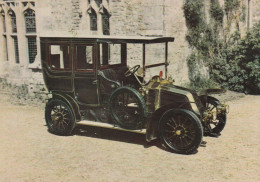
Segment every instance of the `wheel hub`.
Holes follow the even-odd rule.
[[[186,132],[185,128],[181,126],[179,126],[175,128],[174,132],[178,137],[182,137],[185,136]]]
[[[176,135],[181,135],[181,130],[177,130],[176,133]]]
[[[58,114],[54,115],[53,120],[57,122],[59,122],[63,121],[63,117],[62,113],[56,113]]]
[[[59,116],[55,116],[54,119],[56,121],[57,121],[61,118]]]

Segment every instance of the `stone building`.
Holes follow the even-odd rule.
[[[188,68],[186,63],[186,59],[190,51],[188,44],[185,40],[186,28],[182,7],[185,0],[86,0],[0,0],[0,78],[6,78],[9,83],[19,86],[23,84],[28,85],[30,95],[40,90],[43,86],[43,81],[41,73],[40,56],[40,47],[39,36],[57,35],[85,37],[91,35],[117,35],[162,36],[171,36],[175,37],[175,42],[169,45],[169,59],[170,63],[169,70],[169,74],[179,83],[187,82],[189,80],[188,75]],[[254,22],[259,21],[260,4],[258,0],[243,0],[246,6],[251,8],[248,14],[247,26],[252,26]],[[207,77],[207,69],[202,68],[200,72]],[[225,0],[219,0],[222,6]],[[139,55],[140,52],[136,52],[135,56]],[[206,3],[211,0],[205,0]],[[135,57],[131,59],[135,60]]]

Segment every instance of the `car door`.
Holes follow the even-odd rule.
[[[45,82],[48,89],[50,91],[72,92],[73,90],[72,68],[71,59],[70,48],[69,44],[63,44],[54,43],[50,44],[47,44],[45,48],[47,52],[48,57],[44,59],[43,64],[43,70]]]
[[[78,45],[74,45],[74,81],[75,95],[78,102],[82,104],[96,106],[94,105],[99,105],[98,90],[96,67],[95,62],[96,64],[95,55],[95,45],[93,44],[76,44]]]

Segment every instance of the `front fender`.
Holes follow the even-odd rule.
[[[191,107],[189,102],[185,103],[179,105],[176,105],[176,103],[169,104],[162,107],[157,110],[148,118],[147,119],[147,126],[146,135],[146,139],[149,143],[152,140],[156,139],[158,136],[158,127],[160,119],[164,113],[170,109],[176,109],[176,108],[180,109],[184,109],[188,110],[193,111]]]
[[[226,91],[226,89],[222,88],[213,88],[211,89],[206,89],[199,92],[198,93],[199,96],[211,94],[216,94],[225,93]]]

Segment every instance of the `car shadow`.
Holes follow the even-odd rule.
[[[77,125],[73,131],[70,136],[76,135],[78,136],[96,138],[106,140],[110,140],[114,141],[127,143],[141,145],[145,148],[148,148],[154,146],[166,152],[174,154],[174,153],[173,153],[168,149],[162,145],[159,139],[152,140],[151,142],[147,142],[145,136],[146,138],[145,134],[136,133],[127,131],[123,131],[114,129],[105,128],[93,126],[81,125]],[[175,154],[180,155],[193,155],[199,152],[196,150],[191,153],[187,154],[176,153]],[[201,144],[200,147],[206,147],[206,142],[205,144]],[[52,132],[48,130],[49,133],[53,134]]]
[[[77,125],[72,134],[73,135],[88,137],[97,138],[107,140],[111,140],[121,142],[134,144],[141,145],[145,148],[148,148],[152,146],[155,146],[156,142],[155,141],[149,142],[146,141],[145,136],[146,138],[145,134],[142,134],[125,131],[118,130],[106,128],[99,127],[93,126],[81,125]]]
[[[167,148],[159,142],[158,143],[157,141],[156,146],[162,150],[163,150],[169,153],[179,155],[189,156],[190,155],[194,155],[198,153],[198,150],[197,149],[190,153],[184,154],[186,153],[174,153],[169,149]],[[200,146],[201,148],[201,145]]]

